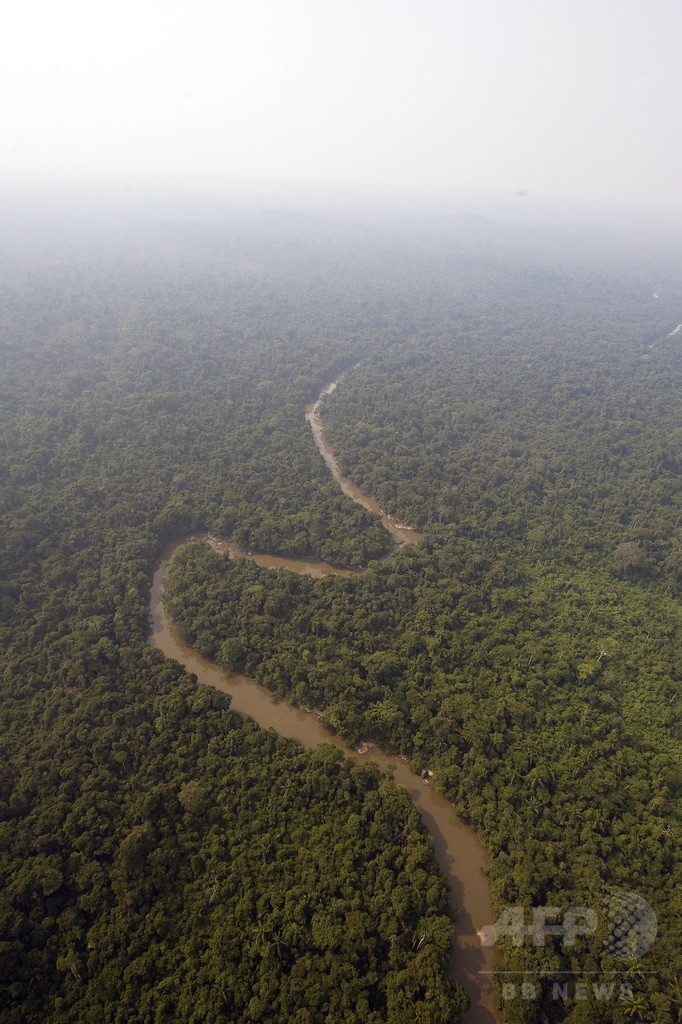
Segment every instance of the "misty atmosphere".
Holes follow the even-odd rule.
[[[0,1020],[5,1024],[256,1024],[650,1024],[682,1020],[682,219],[677,52],[682,13],[670,0],[636,3],[370,3],[126,4],[108,13],[71,0],[57,9],[42,2],[9,11],[3,49],[0,201]]]

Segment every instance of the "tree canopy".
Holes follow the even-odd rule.
[[[243,547],[369,567],[362,575],[314,580],[223,558],[204,545],[188,546],[174,559],[167,600],[182,633],[200,652],[253,675],[283,697],[323,710],[326,723],[351,741],[366,734],[434,771],[435,781],[476,828],[491,854],[490,880],[497,913],[509,905],[589,906],[615,890],[637,891],[656,911],[660,932],[635,981],[636,1000],[552,1000],[550,988],[504,1006],[508,1021],[668,1019],[679,1011],[681,726],[680,721],[680,336],[671,333],[682,318],[679,252],[589,249],[564,238],[477,234],[468,221],[365,229],[273,213],[207,224],[45,226],[39,235],[5,237],[0,310],[0,657],[1,671],[0,866],[4,889],[0,993],[3,1021],[392,1021],[454,1019],[463,1000],[446,979],[450,921],[429,842],[404,797],[373,771],[344,764],[331,748],[309,754],[233,716],[224,697],[206,690],[147,645],[149,569],[166,541],[199,529],[231,536]],[[424,529],[425,540],[382,562],[392,543],[377,519],[342,495],[319,456],[302,412],[324,383],[354,366],[322,408],[326,432],[347,474],[387,510]],[[504,946],[507,970],[608,970],[602,942],[571,949]]]

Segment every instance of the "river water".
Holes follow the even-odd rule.
[[[390,532],[397,544],[401,545],[415,543],[422,539],[423,535],[405,524],[399,523],[390,515],[381,510],[377,502],[369,496],[365,494],[347,478],[342,475],[340,468],[331,448],[324,439],[320,410],[326,396],[334,391],[342,377],[324,387],[316,402],[306,409],[306,418],[311,427],[315,442],[334,478],[339,484],[344,494],[363,507],[379,516],[385,528]]]
[[[500,962],[499,950],[481,945],[477,932],[493,922],[488,887],[482,872],[489,860],[474,831],[457,818],[450,803],[438,791],[434,784],[423,782],[397,755],[390,756],[374,745],[364,754],[350,749],[341,739],[324,728],[317,713],[304,711],[281,700],[275,701],[271,692],[249,677],[223,671],[181,641],[163,606],[163,588],[166,569],[173,552],[190,538],[183,538],[168,546],[162,554],[153,576],[150,601],[151,623],[150,643],[186,666],[202,684],[210,685],[230,695],[232,709],[253,719],[265,728],[273,728],[282,736],[298,740],[308,749],[323,743],[333,744],[347,756],[373,761],[383,770],[390,768],[396,784],[406,789],[433,838],[437,862],[449,881],[451,905],[458,911],[452,958],[452,978],[465,986],[471,996],[471,1007],[465,1017],[465,1024],[499,1024],[500,1018],[495,1006],[491,975]],[[319,411],[321,402],[337,383],[333,381],[307,411],[316,442],[335,478],[348,496],[379,515],[399,545],[418,542],[422,535],[381,512],[376,503],[343,477],[331,451],[324,441]],[[232,557],[247,557],[267,568],[288,570],[321,578],[330,574],[347,574],[352,570],[341,570],[320,561],[246,553],[230,542],[211,537],[205,537],[214,548]]]

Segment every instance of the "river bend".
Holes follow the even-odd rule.
[[[450,803],[438,791],[435,785],[422,781],[399,757],[387,755],[375,745],[363,753],[350,749],[341,739],[324,728],[317,714],[301,710],[282,700],[275,702],[270,691],[249,677],[223,671],[202,657],[180,639],[164,608],[163,589],[166,567],[173,552],[190,538],[182,538],[168,546],[161,555],[153,576],[150,601],[151,621],[150,643],[186,666],[202,684],[210,685],[230,695],[232,709],[253,719],[264,728],[273,728],[282,736],[298,740],[307,748],[330,742],[346,755],[373,761],[383,770],[391,769],[396,784],[406,789],[433,838],[437,863],[448,879],[451,903],[457,911],[456,932],[453,941],[452,978],[465,986],[471,996],[471,1008],[465,1016],[465,1024],[499,1024],[500,1018],[495,1006],[491,974],[499,962],[499,952],[493,947],[482,947],[477,932],[493,921],[488,887],[483,874],[487,856],[474,831],[457,818]],[[343,477],[332,451],[324,440],[320,415],[321,402],[337,386],[335,380],[323,390],[319,399],[305,411],[316,442],[333,475],[347,495],[380,516],[398,545],[416,543],[422,535],[382,512],[376,503]],[[261,566],[274,569],[280,568],[317,577],[348,572],[316,560],[246,553],[230,542],[207,536],[213,547],[231,557],[249,557]]]

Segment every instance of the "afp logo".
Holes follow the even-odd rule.
[[[515,946],[521,946],[526,938],[530,938],[534,946],[543,947],[548,936],[562,938],[562,946],[573,946],[578,938],[594,934],[599,927],[600,916],[592,907],[569,907],[563,914],[560,907],[548,906],[532,908],[532,921],[526,922],[526,908],[518,907],[506,907],[495,924],[480,929],[478,935],[482,945],[491,946],[501,937],[509,937]],[[652,946],[657,934],[657,918],[650,904],[636,893],[618,891],[604,898],[603,910],[608,928],[608,936],[602,948],[603,955],[617,961],[630,961],[642,957]]]
[[[657,934],[657,918],[651,906],[643,897],[631,892],[617,892],[606,899],[605,904],[610,931],[608,940],[605,944],[604,954],[613,960],[627,961],[641,958],[652,946]]]

